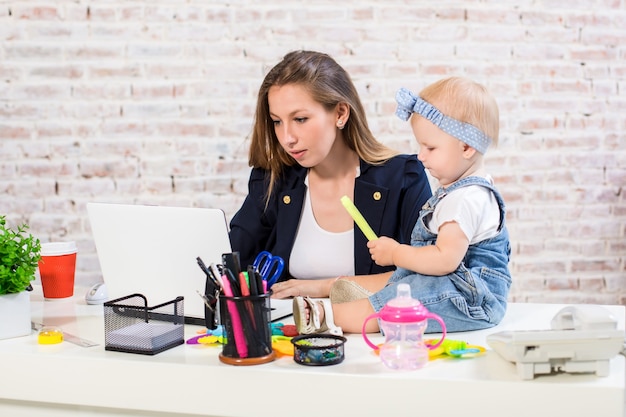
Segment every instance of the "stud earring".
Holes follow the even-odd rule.
[[[342,120],[338,120],[337,125],[337,126],[340,130],[344,128],[343,122]]]

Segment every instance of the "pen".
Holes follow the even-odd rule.
[[[378,239],[378,238],[365,219],[354,204],[348,197],[344,195],[341,199],[341,201],[344,207],[352,217],[357,225],[361,230],[369,241],[374,240]]]
[[[258,270],[254,270],[254,276],[256,280],[257,284],[257,288],[260,294],[265,294],[267,291],[267,281],[264,280]]]
[[[257,282],[255,274],[255,269],[253,265],[248,265],[247,270],[248,279],[249,285],[249,290],[250,296],[255,297],[259,295],[259,291],[258,289]],[[258,301],[253,301],[253,308],[251,313],[251,318],[262,318],[262,312],[259,308]],[[254,327],[256,328],[256,321],[253,320]]]
[[[208,269],[202,259],[198,256],[196,259],[198,264],[201,269],[205,274],[215,285],[215,286],[220,287],[220,284],[217,278],[212,271]]]

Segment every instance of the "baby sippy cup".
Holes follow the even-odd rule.
[[[419,301],[411,297],[410,286],[404,282],[397,285],[397,297],[391,300],[377,313],[366,318],[362,328],[362,336],[368,345],[379,352],[382,362],[391,369],[406,370],[420,369],[428,362],[428,351],[437,348],[443,341],[446,335],[446,328],[442,319],[437,315],[428,311]],[[443,333],[441,338],[435,345],[427,346],[423,341],[423,335],[426,329],[428,319],[434,319],[440,323]],[[386,342],[379,346],[374,345],[368,338],[365,331],[367,322],[375,318],[380,319],[380,326]]]

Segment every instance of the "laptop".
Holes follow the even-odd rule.
[[[149,307],[173,300],[178,296],[184,296],[184,307],[185,323],[205,325],[205,305],[198,292],[204,293],[206,276],[198,265],[196,258],[200,257],[206,265],[222,263],[222,254],[232,252],[228,234],[228,228],[224,212],[220,209],[98,203],[87,203],[87,210],[96,249],[109,300],[136,293],[146,296]],[[273,321],[292,315],[291,300],[273,300],[271,317]]]

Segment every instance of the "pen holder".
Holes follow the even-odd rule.
[[[270,326],[271,316],[270,293],[255,296],[229,297],[220,294],[219,301],[220,318],[226,333],[226,339],[219,357],[221,362],[232,365],[256,365],[273,361],[276,357],[271,344],[271,330]]]

